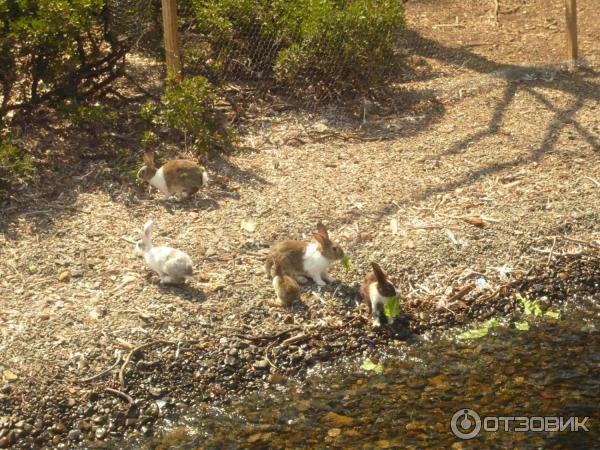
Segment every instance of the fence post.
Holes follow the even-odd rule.
[[[174,72],[176,78],[180,78],[182,69],[177,34],[177,13],[176,0],[162,0],[162,11],[163,23],[164,41],[166,61],[167,70],[170,72]]]
[[[566,0],[566,9],[567,41],[567,53],[570,65],[573,69],[576,65],[576,61],[578,58],[577,27],[577,13],[576,0]]]

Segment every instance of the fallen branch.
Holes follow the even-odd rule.
[[[124,236],[121,236],[120,239],[124,241],[133,245],[135,245],[138,243],[135,241],[131,240],[131,239]]]
[[[125,370],[130,361],[131,357],[138,352],[144,349],[155,346],[164,346],[169,345],[176,346],[181,343],[171,341],[157,340],[142,344],[136,347],[129,352],[124,361],[119,372],[119,382],[121,387],[124,388],[126,387],[125,378]],[[185,343],[190,344],[194,344],[199,342],[197,341],[186,341]]]
[[[243,339],[253,341],[271,340],[275,340],[281,337],[294,331],[300,330],[299,326],[289,329],[273,335],[267,335],[253,336],[238,334],[234,334],[234,336]]]
[[[599,249],[600,249],[600,245],[595,242],[591,241],[586,241],[574,238],[572,238],[565,236],[556,236],[555,238],[556,240],[556,237],[566,240],[570,242],[576,243],[594,248]]]
[[[296,343],[307,340],[308,336],[303,333],[299,334],[291,337],[281,342],[281,345],[288,345]]]
[[[475,284],[468,284],[454,294],[447,300],[447,304],[451,304],[463,298],[475,288]]]
[[[105,391],[119,397],[124,400],[129,404],[134,404],[134,402],[133,398],[124,392],[111,388],[107,387],[106,386]]]
[[[117,359],[113,365],[99,373],[90,377],[84,378],[77,381],[83,383],[99,379],[107,375],[108,374],[120,363],[122,355],[123,354],[119,353]]]

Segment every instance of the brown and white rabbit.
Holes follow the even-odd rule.
[[[138,171],[137,176],[156,188],[164,195],[164,200],[168,199],[172,195],[178,193],[182,193],[187,196],[193,195],[202,187],[208,185],[208,174],[204,168],[193,161],[180,159],[167,162],[158,169],[155,166],[153,153],[151,150],[147,150],[144,155],[144,166]]]
[[[273,284],[277,297],[278,302],[275,305],[286,307],[292,304],[294,300],[299,299],[300,295],[300,287],[295,279],[284,272],[281,263],[278,261],[274,261],[273,266],[274,275]]]
[[[265,262],[266,273],[270,279],[273,275],[272,270],[275,260],[279,261],[284,272],[295,278],[299,283],[305,283],[309,277],[317,284],[321,286],[334,281],[328,274],[328,269],[331,263],[344,258],[344,252],[340,246],[330,240],[326,227],[321,222],[317,226],[318,233],[313,235],[314,241],[310,243],[296,240],[290,240],[279,242],[272,246]]]
[[[361,287],[360,292],[362,298],[368,309],[373,321],[373,327],[381,327],[380,318],[389,299],[397,295],[396,289],[390,281],[385,273],[377,263],[373,262],[372,265],[373,271],[367,275]],[[392,324],[395,320],[392,318],[387,318],[388,324]]]

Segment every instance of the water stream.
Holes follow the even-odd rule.
[[[337,364],[332,367],[315,369],[304,383],[272,388],[248,397],[234,399],[222,405],[197,408],[167,424],[158,436],[146,441],[135,441],[134,447],[154,448],[419,448],[600,448],[600,305],[597,299],[591,299],[562,312],[560,320],[549,318],[527,318],[531,329],[522,331],[506,324],[491,329],[487,336],[463,342],[456,339],[457,331],[390,349],[382,360],[383,373],[361,369],[362,359]],[[451,431],[451,419],[458,410],[457,429],[463,433],[473,431],[477,424],[476,417],[463,409],[470,409],[479,415],[481,422],[479,433],[472,440],[462,440]],[[562,417],[564,431],[551,431],[561,426],[559,419],[496,419],[496,417]],[[533,431],[515,431],[529,427]],[[579,431],[570,431],[571,427],[580,427]]]

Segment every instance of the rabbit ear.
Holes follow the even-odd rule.
[[[149,220],[145,223],[143,233],[143,241],[146,242],[150,242],[151,238],[152,229],[153,225],[153,220]]]
[[[371,264],[375,275],[379,284],[383,284],[382,285],[386,283],[386,276],[384,272],[378,264],[374,262],[371,263]]]
[[[154,159],[152,150],[146,150],[143,158],[145,165],[152,168],[153,166],[154,168]]]
[[[328,245],[328,239],[321,234],[314,234],[313,236],[316,241],[324,248]]]
[[[317,230],[319,234],[320,235],[327,239],[329,239],[328,231],[327,230],[323,223],[319,222],[317,225]]]

